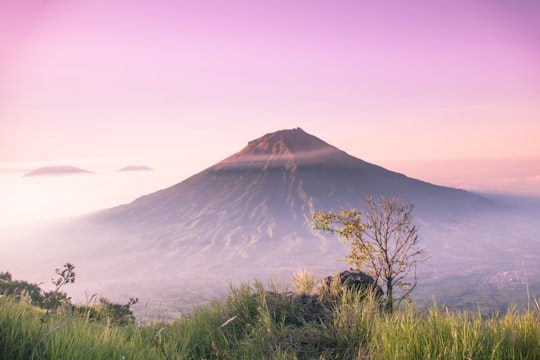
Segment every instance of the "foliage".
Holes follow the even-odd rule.
[[[419,247],[418,228],[413,224],[412,205],[401,201],[396,198],[387,198],[382,194],[377,202],[370,195],[366,199],[367,204],[366,223],[361,222],[361,212],[355,209],[344,210],[340,213],[328,212],[317,212],[313,217],[314,228],[340,236],[350,248],[350,252],[346,257],[348,263],[371,276],[384,287],[386,287],[386,309],[392,313],[394,302],[400,302],[407,298],[416,285],[416,264],[426,259],[426,249]]]
[[[105,298],[101,297],[99,306],[97,308],[97,313],[99,317],[105,318],[109,318],[112,324],[123,326],[125,326],[135,321],[135,318],[130,307],[138,302],[138,298],[130,298],[126,304],[121,304],[112,302]]]
[[[12,279],[12,275],[8,272],[0,272],[0,295],[4,295],[16,301],[28,303],[46,310],[45,315],[40,319],[43,322],[47,321],[51,312],[56,312],[60,309],[84,316],[87,322],[91,319],[97,321],[105,321],[113,325],[125,326],[135,322],[135,317],[130,307],[138,302],[138,298],[130,298],[126,304],[116,303],[102,297],[99,300],[99,304],[89,305],[73,305],[69,296],[62,289],[65,285],[74,283],[76,278],[75,267],[72,263],[66,263],[63,267],[55,270],[57,277],[51,279],[54,289],[50,291],[43,291],[38,285]]]
[[[8,272],[0,272],[0,295],[4,295],[13,297],[19,301],[24,301],[29,302],[33,305],[37,306],[41,306],[43,302],[42,291],[38,285],[22,281],[13,280],[12,275]]]
[[[0,272],[0,282],[11,282],[12,280],[12,275],[8,272]]]
[[[76,275],[74,271],[75,266],[67,262],[62,269],[58,268],[55,271],[58,276],[56,279],[50,279],[55,287],[55,289],[51,291],[43,293],[43,299],[42,304],[45,309],[50,310],[56,310],[62,305],[66,304],[70,304],[70,299],[65,292],[61,291],[61,288],[65,285],[70,284],[75,282]]]
[[[55,271],[59,278],[55,279],[51,279],[52,282],[55,286],[55,290],[59,292],[60,288],[67,284],[74,283],[75,281],[76,275],[74,271],[75,266],[73,264],[67,263],[66,263],[63,268],[64,269],[57,268]]]
[[[0,273],[0,294],[10,296],[20,301],[24,301],[28,299],[31,304],[49,310],[56,310],[62,305],[70,305],[70,299],[65,292],[61,291],[62,286],[75,282],[76,275],[74,271],[75,266],[67,262],[62,269],[57,268],[55,271],[58,276],[56,279],[51,279],[55,289],[47,292],[42,290],[38,285],[22,281],[13,280],[12,275],[8,272],[4,272]]]

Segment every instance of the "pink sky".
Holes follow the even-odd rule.
[[[8,0],[0,3],[0,168],[54,164],[123,166],[135,162],[157,167],[174,167],[187,176],[209,166],[243,147],[247,141],[272,131],[298,126],[361,159],[382,164],[403,164],[399,171],[408,172],[407,164],[438,160],[504,159],[506,165],[516,159],[527,179],[539,178],[540,138],[540,2],[523,0],[503,1],[276,1]],[[449,162],[458,172],[462,163]]]

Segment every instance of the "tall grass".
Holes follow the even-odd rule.
[[[371,359],[499,359],[540,359],[540,316],[532,312],[519,313],[514,310],[508,312],[504,315],[483,319],[480,314],[469,314],[465,312],[449,313],[440,310],[435,305],[428,314],[415,314],[412,310],[400,311],[391,315],[380,315],[373,329],[372,338],[369,346]]]
[[[320,281],[317,278],[315,274],[312,270],[306,269],[299,269],[293,276],[293,283],[298,294],[309,294],[313,292]]]
[[[48,314],[30,305],[18,302],[6,296],[0,297],[0,359],[264,359],[514,359],[540,359],[540,315],[538,309],[524,312],[513,310],[503,315],[484,318],[478,313],[450,312],[435,305],[427,312],[420,312],[411,307],[401,309],[391,314],[380,311],[380,306],[374,297],[348,291],[332,301],[321,303],[318,295],[281,291],[276,288],[265,289],[259,281],[251,285],[245,284],[232,288],[228,297],[209,306],[197,308],[173,322],[120,326],[107,321],[86,318],[84,314],[66,309],[56,314]]]

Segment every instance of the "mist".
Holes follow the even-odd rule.
[[[0,224],[0,228],[26,224],[30,225],[40,222],[80,215],[130,202],[143,195],[160,189],[182,180],[182,175],[177,172],[149,171],[118,172],[113,171],[85,174],[24,177],[24,171],[0,173]]]
[[[10,271],[15,278],[42,284],[44,288],[48,288],[55,269],[68,261],[76,265],[77,281],[65,289],[76,303],[85,303],[93,293],[120,302],[126,302],[132,296],[141,300],[135,308],[138,317],[170,319],[197,306],[225,296],[231,285],[260,279],[291,287],[292,277],[298,269],[312,269],[321,279],[349,267],[343,259],[348,251],[338,238],[316,234],[310,239],[290,237],[281,241],[279,252],[271,244],[253,250],[248,246],[225,252],[217,246],[202,245],[198,247],[177,242],[174,246],[164,246],[128,231],[121,226],[100,226],[80,219],[75,223],[71,220],[52,221],[31,227],[5,229],[0,232],[4,250],[0,256],[1,271]],[[450,306],[472,308],[481,304],[484,308],[499,309],[513,303],[523,306],[527,303],[525,283],[526,276],[533,295],[540,296],[540,226],[536,220],[540,214],[540,199],[490,195],[499,201],[504,200],[507,206],[504,212],[448,219],[444,222],[434,222],[426,215],[416,216],[422,243],[428,250],[430,259],[418,267],[419,284],[412,297],[419,304],[430,305],[435,300]]]

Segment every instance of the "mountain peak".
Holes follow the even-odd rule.
[[[307,133],[299,127],[294,129],[287,129],[269,133],[257,139],[250,141],[247,146],[240,152],[251,152],[259,154],[273,154],[281,152],[290,153],[298,153],[307,151],[311,151],[330,146],[330,145],[316,137]]]
[[[342,151],[318,138],[299,128],[281,130],[266,134],[260,138],[250,141],[244,149],[219,163],[217,167],[244,166],[283,166],[288,167],[308,164],[331,160],[339,161],[346,154]]]

